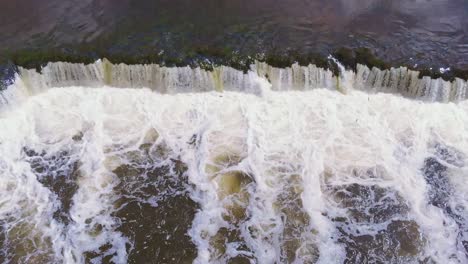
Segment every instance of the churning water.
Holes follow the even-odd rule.
[[[313,66],[276,69],[258,62],[247,74],[225,67],[219,67],[210,72],[188,68],[165,68],[154,65],[113,65],[105,60],[89,65],[53,63],[42,69],[42,74],[21,68],[14,84],[2,93],[0,122],[0,261],[10,263],[380,263],[468,263],[468,102],[466,96],[467,82],[458,79],[451,83],[440,80],[418,79],[417,74],[403,68],[384,71],[359,66],[357,73],[342,70],[341,77],[333,77],[331,72]]]

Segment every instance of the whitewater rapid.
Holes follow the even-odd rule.
[[[379,263],[468,263],[468,102],[456,96],[466,84],[457,80],[453,83],[437,80],[439,87],[458,87],[457,93],[438,89],[435,98],[452,98],[458,103],[441,103],[406,99],[400,95],[360,89],[357,81],[362,75],[350,72],[337,79],[328,71],[309,65],[310,75],[295,75],[264,65],[246,74],[225,67],[213,72],[187,68],[159,68],[156,76],[156,66],[102,66],[100,62],[90,65],[50,64],[40,73],[22,69],[15,83],[2,93],[3,102],[0,112],[0,261],[8,263]]]

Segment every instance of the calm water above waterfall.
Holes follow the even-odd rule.
[[[163,50],[166,54],[189,53],[196,47],[207,47],[219,49],[228,49],[249,54],[288,49],[326,54],[338,47],[369,47],[384,59],[395,63],[418,64],[445,67],[451,66],[468,67],[468,5],[466,0],[292,0],[285,1],[273,0],[203,0],[194,2],[190,0],[142,0],[138,1],[124,0],[71,0],[67,1],[55,0],[36,1],[32,0],[20,0],[12,1],[2,0],[0,4],[0,54],[7,49],[62,47],[66,49],[74,49],[87,43],[93,48],[100,47],[117,53],[157,53]]]

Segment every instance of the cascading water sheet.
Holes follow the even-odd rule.
[[[40,74],[23,69],[14,84],[4,91],[0,119],[0,261],[10,263],[400,263],[468,263],[468,130],[468,102],[458,99],[458,103],[428,103],[370,89],[373,85],[401,91],[400,87],[422,87],[414,76],[396,80],[390,72],[383,76],[364,70],[338,79],[329,72],[313,66],[281,70],[258,64],[256,71],[245,74],[226,67],[209,72],[198,69],[116,65],[103,66],[98,63],[91,65],[50,64]],[[457,81],[445,86],[460,89],[466,88],[466,81]],[[455,99],[454,93],[437,92],[437,97],[422,97]],[[363,81],[364,76],[373,75],[373,81]],[[338,83],[347,89],[332,89]],[[445,87],[440,79],[438,88]]]

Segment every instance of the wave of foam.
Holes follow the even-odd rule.
[[[155,93],[148,89],[96,89],[80,87],[54,88],[29,98],[15,108],[3,111],[0,121],[0,211],[2,259],[19,263],[36,262],[76,263],[176,261],[202,263],[248,262],[329,263],[377,261],[404,263],[428,262],[463,263],[467,261],[467,189],[465,184],[468,152],[468,104],[427,104],[385,94],[370,95],[350,90],[347,95],[327,90],[271,92],[263,79],[258,79],[257,85],[263,89],[261,96],[234,92],[185,93],[172,95]]]

